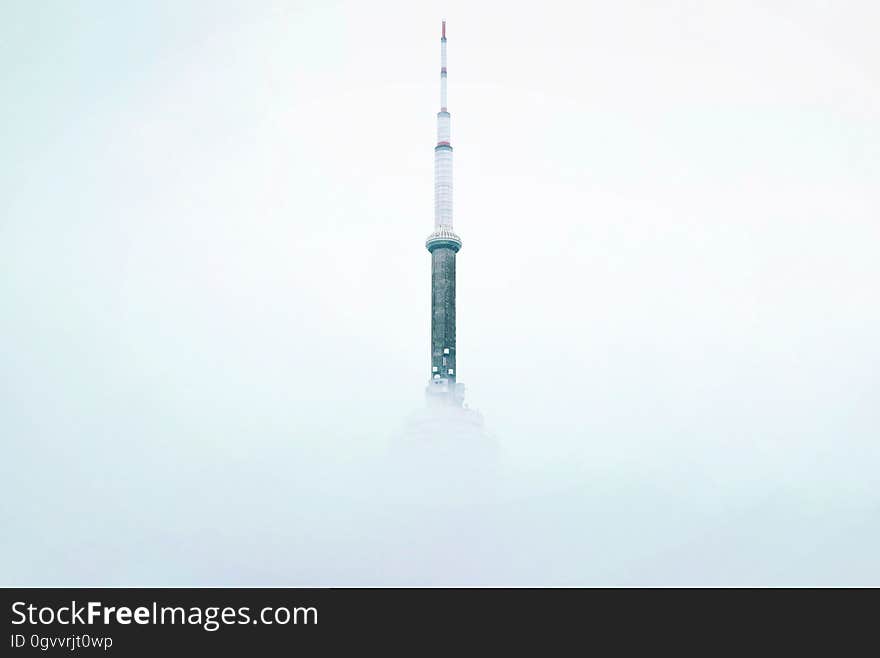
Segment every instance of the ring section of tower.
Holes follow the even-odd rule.
[[[435,249],[442,248],[448,248],[457,253],[461,249],[462,243],[461,238],[449,227],[441,226],[427,237],[425,244],[428,251],[432,253]]]

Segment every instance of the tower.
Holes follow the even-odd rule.
[[[441,35],[440,107],[437,117],[437,142],[434,149],[434,229],[424,244],[431,256],[431,329],[429,382],[426,388],[427,405],[413,412],[392,445],[388,483],[395,487],[401,487],[410,501],[417,491],[426,500],[449,502],[453,498],[470,500],[495,486],[494,474],[497,464],[497,446],[493,436],[486,431],[482,414],[464,403],[464,385],[458,382],[456,332],[456,257],[463,243],[453,230],[452,209],[452,149],[450,135],[450,114],[447,107],[446,26],[444,20]]]
[[[434,230],[426,239],[426,247],[431,255],[431,372],[427,392],[429,402],[462,406],[464,397],[464,385],[457,382],[456,325],[456,255],[463,243],[453,230],[452,205],[453,193],[452,168],[453,149],[451,145],[450,114],[447,108],[446,24],[443,20],[441,35],[440,108],[437,116],[437,143],[434,149]]]

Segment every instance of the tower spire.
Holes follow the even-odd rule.
[[[445,111],[447,106],[446,95],[446,68],[447,64],[446,59],[446,23],[444,19],[442,23],[441,40],[441,98],[440,103],[441,107],[441,111]]]
[[[437,118],[437,145],[435,149],[435,229],[444,226],[452,228],[452,157],[451,134],[451,118],[447,108],[447,89],[446,24],[443,20],[441,34],[440,106]]]

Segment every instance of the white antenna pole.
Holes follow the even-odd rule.
[[[450,115],[447,109],[446,25],[443,20],[441,38],[440,109],[438,114],[437,137],[438,141],[435,152],[435,230],[442,226],[451,229],[453,224],[452,213],[452,156]]]

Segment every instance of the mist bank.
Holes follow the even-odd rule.
[[[401,452],[394,447],[394,426],[387,430],[362,427],[348,435],[315,434],[303,442],[284,432],[245,433],[234,427],[212,434],[214,445],[239,445],[239,450],[184,452],[179,446],[165,450],[165,461],[145,453],[139,462],[130,461],[127,451],[77,447],[77,459],[63,463],[50,454],[39,455],[14,485],[15,504],[4,509],[3,583],[9,585],[180,585],[750,585],[863,585],[880,583],[878,517],[880,500],[872,478],[880,462],[861,445],[861,459],[812,461],[796,451],[789,460],[754,457],[735,465],[723,449],[696,451],[668,440],[665,459],[642,464],[643,443],[659,437],[622,436],[592,437],[578,456],[538,463],[505,447],[505,437],[494,436],[498,451],[468,451],[466,444],[438,459],[431,450]],[[834,454],[859,454],[854,437],[839,437]],[[535,441],[572,443],[577,437],[533,436]],[[617,454],[589,448],[616,444]]]

